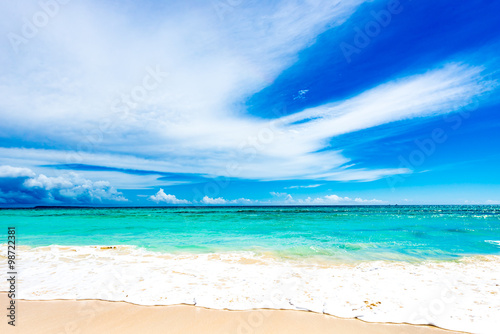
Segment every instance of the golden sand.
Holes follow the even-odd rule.
[[[341,334],[345,333],[420,334],[458,333],[429,326],[422,326],[395,324],[369,323],[354,319],[344,319],[310,312],[287,310],[259,310],[239,311],[217,310],[185,305],[173,306],[144,306],[121,302],[114,302],[95,300],[68,300],[34,301],[17,300],[16,305],[16,327],[7,324],[8,318],[4,315],[0,325],[0,333],[58,334],[113,333],[128,334],[149,333],[178,333],[189,334],[193,333],[242,334],[283,333],[289,334],[322,333]],[[9,300],[5,293],[0,293],[0,304],[4,310]]]

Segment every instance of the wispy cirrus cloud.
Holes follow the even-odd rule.
[[[491,82],[482,80],[480,68],[463,65],[452,64],[423,74],[409,77],[379,86],[351,99],[307,110],[271,121],[266,121],[248,118],[214,119],[204,119],[204,127],[195,120],[178,127],[181,131],[167,134],[163,139],[157,138],[162,147],[150,143],[147,148],[129,147],[129,154],[122,152],[77,152],[86,163],[113,167],[142,169],[146,166],[154,166],[155,170],[165,172],[181,172],[220,175],[266,180],[291,179],[307,179],[351,181],[371,181],[392,175],[412,172],[404,168],[362,169],[354,166],[344,167],[350,161],[338,151],[322,150],[328,146],[327,139],[342,134],[410,118],[427,116],[451,112],[471,102],[472,98],[491,90],[495,85]],[[47,151],[36,153],[36,149],[28,150],[2,149],[10,159],[27,160],[26,153],[43,161],[47,161]],[[272,131],[272,140],[252,146],[245,145],[251,138],[257,138],[262,129]],[[143,159],[140,152],[144,150],[157,151],[158,155],[171,157],[166,161],[160,157]],[[54,162],[59,162],[68,157],[68,152],[54,151],[49,154]],[[226,163],[229,159],[236,165],[236,172],[228,173]],[[145,127],[154,130],[156,124]]]
[[[0,76],[0,114],[4,125],[0,125],[1,133],[15,144],[1,149],[0,163],[28,166],[77,163],[120,169],[152,170],[161,173],[187,173],[259,180],[284,180],[373,181],[392,175],[410,173],[408,169],[391,166],[372,168],[354,166],[341,147],[331,147],[329,138],[398,121],[438,115],[455,111],[493,88],[495,83],[484,79],[485,68],[459,61],[429,65],[426,73],[400,73],[352,96],[335,99],[328,103],[271,120],[249,115],[245,100],[267,86],[296,60],[300,51],[308,47],[323,31],[342,25],[357,9],[362,1],[342,1],[322,2],[320,7],[307,1],[280,1],[267,4],[249,2],[239,6],[221,20],[210,5],[200,2],[198,7],[170,2],[158,13],[148,13],[148,24],[137,26],[138,12],[108,3],[91,1],[67,4],[43,32],[22,46],[17,57],[0,57],[0,66],[10,69]],[[15,20],[38,9],[34,1],[29,5],[18,6],[7,3],[1,5],[7,19],[1,23],[1,32],[19,31],[23,20]],[[135,182],[113,170],[100,173],[115,173],[113,183],[128,188],[138,187],[139,183],[155,185],[160,174],[134,174]],[[155,89],[140,90],[156,76]],[[303,90],[300,96],[312,94]]]
[[[0,58],[0,66],[11,69],[0,77],[0,117],[10,125],[4,129],[24,147],[36,149],[41,138],[46,138],[57,147],[65,147],[65,154],[54,159],[61,163],[75,162],[93,164],[106,155],[113,157],[101,166],[116,167],[128,163],[128,157],[147,158],[161,164],[161,171],[179,171],[188,167],[194,173],[222,175],[226,166],[213,160],[214,155],[224,160],[233,155],[246,139],[257,134],[266,123],[245,114],[243,100],[267,85],[297,59],[297,52],[311,43],[320,32],[343,23],[363,1],[330,1],[321,5],[300,1],[280,1],[270,4],[249,2],[239,6],[221,21],[209,3],[199,2],[197,6],[165,2],[162,12],[148,14],[149,25],[134,24],[138,11],[97,1],[84,3],[74,2],[60,8],[58,15],[39,35],[20,46],[15,58]],[[33,0],[21,6],[4,3],[1,7],[6,19],[0,27],[0,32],[21,34],[24,22],[20,18],[41,10]],[[145,80],[151,77],[151,68],[159,79],[155,88],[141,93]],[[25,140],[16,129],[32,132],[31,140]],[[13,54],[13,50],[4,45],[5,51]],[[206,166],[204,173],[195,166]],[[177,161],[169,168],[167,161]],[[116,29],[105,29],[111,25]]]
[[[316,188],[322,185],[323,184],[312,184],[310,185],[296,185],[283,188],[286,189],[298,189],[305,188],[303,189],[312,188]]]

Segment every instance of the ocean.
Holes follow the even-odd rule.
[[[120,300],[147,305],[189,304],[221,309],[247,309],[258,308],[299,309],[345,317],[355,317],[368,321],[406,322],[420,324],[435,324],[441,327],[480,333],[494,332],[494,319],[500,312],[500,206],[354,206],[302,207],[162,207],[140,208],[45,208],[0,210],[2,257],[6,260],[7,228],[15,225],[20,299],[93,299]],[[6,282],[1,282],[0,290],[6,291]]]
[[[321,259],[335,261],[398,260],[417,261],[429,259],[449,260],[472,255],[500,255],[500,206],[337,206],[333,207],[202,207],[130,208],[48,208],[0,210],[1,229],[6,230],[7,226],[17,226],[19,244],[32,247],[53,245],[76,246],[99,245],[130,245],[153,251],[172,253],[208,253],[249,251],[257,253],[270,253],[283,258],[308,259]]]

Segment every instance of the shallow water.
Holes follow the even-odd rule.
[[[271,253],[282,258],[322,259],[342,262],[372,260],[395,260],[456,259],[462,256],[479,255],[500,255],[500,206],[340,206],[334,207],[242,207],[162,208],[92,208],[18,209],[0,210],[0,227],[3,232],[7,226],[16,226],[19,244],[33,247],[46,246],[51,244],[74,246],[97,245],[130,245],[142,247],[148,250],[172,253],[201,253],[247,251],[258,253]]]

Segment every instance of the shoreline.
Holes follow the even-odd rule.
[[[444,329],[474,333],[495,333],[494,319],[500,310],[496,301],[500,292],[500,283],[496,274],[500,271],[500,256],[491,256],[464,258],[458,261],[443,261],[415,264],[400,262],[371,261],[354,265],[334,265],[295,263],[249,253],[178,255],[152,252],[132,247],[105,246],[99,247],[82,247],[53,246],[25,249],[18,269],[21,273],[16,298],[27,301],[54,301],[96,300],[127,303],[143,306],[171,306],[186,305],[216,310],[244,311],[269,309],[276,310],[308,311],[346,319],[358,319],[371,323],[390,323],[422,325],[430,324]],[[7,283],[0,282],[0,290],[7,291]]]
[[[256,309],[243,311],[214,309],[190,305],[163,305],[149,306],[120,301],[109,301],[93,299],[77,300],[56,300],[15,300],[19,310],[16,316],[16,326],[12,327],[3,321],[0,328],[3,333],[112,333],[129,334],[142,332],[195,333],[219,334],[232,333],[242,334],[279,333],[295,334],[308,332],[322,334],[381,333],[394,334],[398,333],[409,334],[438,334],[465,333],[467,332],[452,331],[429,325],[419,325],[367,322],[359,319],[351,318],[344,318],[307,311],[293,310]],[[8,300],[6,292],[0,292],[0,305],[6,305]]]

